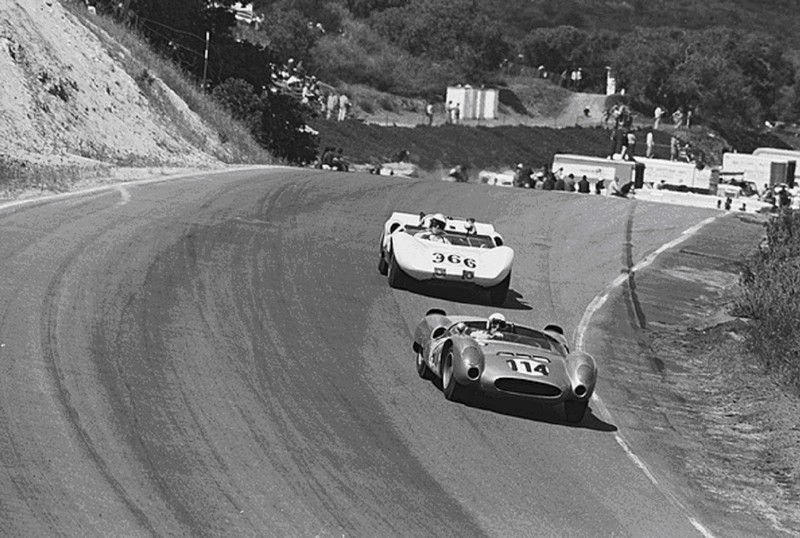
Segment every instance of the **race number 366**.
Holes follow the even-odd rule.
[[[466,257],[464,258],[457,254],[451,254],[446,256],[442,253],[436,251],[433,255],[433,264],[441,264],[446,262],[454,265],[458,265],[463,263],[466,267],[471,268],[476,268],[476,263],[475,259]]]

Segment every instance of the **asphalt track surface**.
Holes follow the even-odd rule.
[[[411,349],[411,332],[427,309],[440,306],[453,313],[487,314],[497,309],[464,296],[429,289],[393,290],[376,270],[380,227],[392,211],[437,211],[494,222],[516,253],[510,298],[500,311],[512,319],[537,326],[554,321],[573,334],[590,302],[622,272],[712,213],[708,210],[609,198],[292,169],[275,168],[137,184],[0,210],[0,527],[7,536],[701,536],[689,508],[672,501],[669,484],[654,485],[615,440],[616,425],[595,409],[578,425],[566,424],[556,409],[522,409],[477,401],[467,405],[447,402],[435,385],[416,376]]]

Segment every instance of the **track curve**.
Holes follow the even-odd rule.
[[[522,413],[514,409],[449,404],[433,385],[417,378],[410,348],[411,330],[428,307],[488,314],[490,306],[467,304],[463,297],[426,295],[390,289],[376,270],[379,227],[392,210],[436,210],[493,221],[516,252],[511,298],[502,310],[508,317],[537,325],[556,321],[571,334],[593,297],[624,270],[711,213],[704,210],[587,196],[278,168],[139,184],[0,210],[0,344],[0,522],[10,535],[451,536],[689,536],[697,534],[682,511],[670,503],[625,456],[610,434],[616,428],[591,414],[578,426],[567,425],[551,409]]]

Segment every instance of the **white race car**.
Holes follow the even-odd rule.
[[[504,244],[503,240],[491,224],[479,223],[471,219],[445,217],[439,214],[415,214],[394,212],[386,222],[381,237],[379,269],[380,273],[388,276],[389,286],[402,289],[409,279],[487,290],[492,304],[501,305],[505,302],[510,283],[514,251]],[[440,222],[444,225],[436,229]]]

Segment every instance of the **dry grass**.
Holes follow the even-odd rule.
[[[89,14],[81,4],[75,5],[66,1],[63,6],[69,10],[91,31],[101,40],[109,55],[115,58],[130,76],[135,79],[154,107],[167,117],[184,138],[200,149],[225,163],[252,163],[269,164],[274,162],[272,156],[257,144],[247,129],[233,118],[207,94],[199,90],[198,83],[172,63],[151,50],[146,40],[132,29],[118,23],[107,17]],[[166,88],[176,94],[182,102],[216,132],[222,144],[222,148],[209,143],[205,138],[198,136],[194,125],[187,116],[165,92]],[[163,81],[163,86],[156,81]]]

